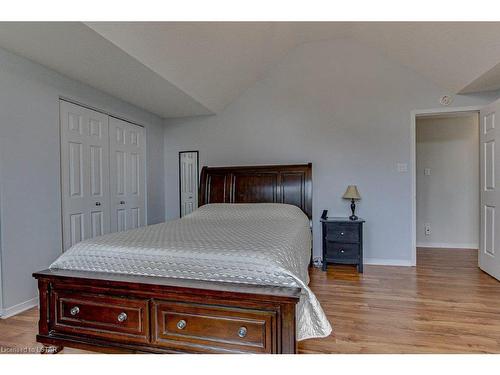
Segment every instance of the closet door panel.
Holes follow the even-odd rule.
[[[124,209],[119,208],[117,209],[116,210],[116,231],[123,231],[127,230],[126,210]],[[113,226],[112,224],[113,231],[115,231]]]
[[[142,127],[111,117],[110,120],[110,150],[111,156],[110,177],[111,199],[111,231],[119,231],[137,228],[146,224],[145,215],[145,145],[144,130]]]
[[[83,240],[110,232],[109,217],[110,208],[109,195],[109,169],[108,116],[98,112],[64,101],[60,101],[61,141],[61,180],[62,202],[63,244],[64,250]]]

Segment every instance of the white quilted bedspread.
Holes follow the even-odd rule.
[[[332,329],[317,299],[307,285],[309,281],[308,266],[310,256],[311,238],[308,218],[299,208],[291,205],[265,203],[261,204],[212,204],[203,206],[184,218],[127,231],[109,234],[78,243],[58,258],[49,268],[141,275],[264,285],[297,286],[302,288],[302,294],[297,309],[297,340],[328,336]]]

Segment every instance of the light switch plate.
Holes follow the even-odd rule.
[[[398,173],[406,173],[408,170],[408,164],[406,163],[397,163],[396,165]]]

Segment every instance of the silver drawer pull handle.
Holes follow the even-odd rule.
[[[121,200],[123,201],[120,201],[120,204],[123,205],[125,204],[125,201]]]
[[[340,235],[343,236],[344,234],[344,232],[341,232]]]
[[[339,251],[342,253],[344,253],[344,250],[342,249]]]
[[[126,313],[124,312],[123,312],[118,315],[117,320],[120,322],[124,322],[128,317]]]
[[[238,335],[241,339],[242,338],[246,337],[247,333],[247,328],[243,326],[244,327],[240,327],[238,331]]]
[[[79,307],[78,306],[74,306],[76,307],[71,308],[70,313],[72,316],[76,316],[80,311]]]
[[[181,330],[185,328],[187,324],[185,320],[180,320],[179,322],[178,320],[177,327],[177,328]]]
[[[96,202],[95,205],[97,206],[101,206],[101,203],[100,202]]]

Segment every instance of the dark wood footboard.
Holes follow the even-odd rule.
[[[49,348],[46,353],[56,352],[65,346],[95,351],[115,352],[190,353],[297,353],[295,312],[300,293],[300,288],[261,286],[197,281],[76,271],[47,270],[33,274],[38,281],[40,304],[39,332],[36,340]]]

